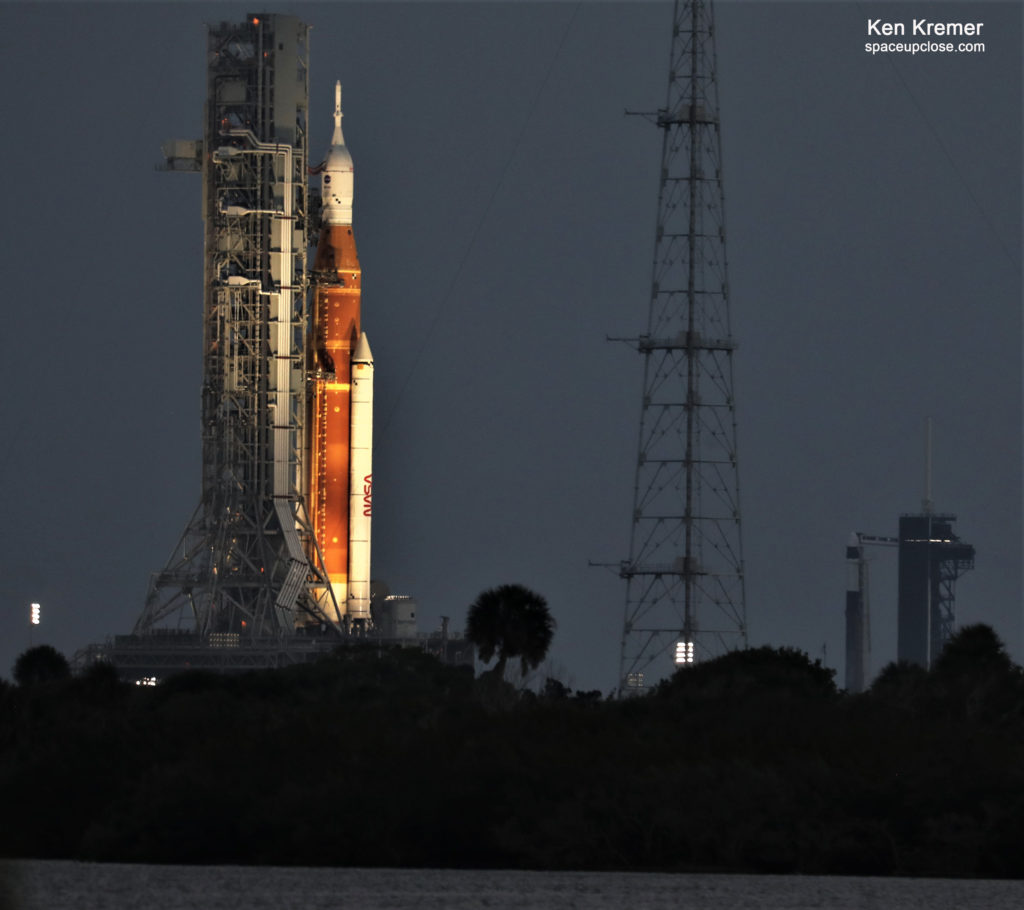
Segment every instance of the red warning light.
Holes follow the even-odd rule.
[[[253,25],[258,25],[260,21],[259,18],[255,17],[251,20]]]

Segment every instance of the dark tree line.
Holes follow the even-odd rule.
[[[126,685],[103,665],[80,677],[43,674],[0,685],[0,855],[161,862],[687,870],[1020,877],[1024,865],[1024,678],[990,628],[976,625],[960,631],[931,671],[896,663],[885,669],[868,692],[854,697],[836,690],[831,671],[791,648],[757,648],[684,668],[648,696],[617,701],[576,692],[552,679],[541,691],[495,699],[493,674],[483,681],[417,651],[346,650],[319,663],[231,677],[190,671],[151,689]]]

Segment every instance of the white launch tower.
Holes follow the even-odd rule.
[[[223,23],[209,28],[206,116],[203,141],[165,146],[167,169],[201,171],[203,183],[204,265],[202,419],[202,483],[200,503],[163,571],[153,575],[145,608],[134,629],[139,636],[176,626],[231,647],[247,640],[290,635],[303,624],[325,627],[337,622],[321,608],[313,591],[326,585],[305,511],[307,398],[307,255],[311,210],[307,173],[308,27],[294,17],[250,14],[242,23]]]

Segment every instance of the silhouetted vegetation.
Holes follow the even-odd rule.
[[[31,648],[21,654],[16,661],[13,670],[14,679],[21,686],[35,685],[68,678],[71,674],[69,663],[66,658],[50,645],[40,645]]]
[[[646,697],[607,701],[549,678],[537,694],[496,701],[467,668],[447,667],[417,650],[348,649],[318,663],[232,677],[189,671],[152,688],[121,684],[108,668],[96,667],[82,677],[0,686],[0,855],[119,861],[684,870],[1020,877],[1024,870],[1024,678],[990,628],[969,626],[957,634],[931,672],[897,663],[883,670],[869,692],[855,697],[836,690],[831,671],[792,648],[757,648],[682,669]]]
[[[465,633],[467,640],[475,645],[480,660],[487,663],[497,654],[498,660],[490,672],[495,680],[503,679],[506,664],[510,658],[519,658],[522,675],[540,664],[546,655],[552,641],[556,623],[549,610],[544,597],[521,585],[507,584],[483,591],[469,608]]]

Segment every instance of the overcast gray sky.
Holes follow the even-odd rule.
[[[422,631],[449,614],[458,626],[481,588],[518,581],[546,595],[559,624],[549,670],[574,687],[611,689],[616,681],[625,584],[588,560],[617,562],[627,555],[641,377],[639,356],[603,339],[645,330],[661,147],[657,129],[623,109],[654,110],[665,102],[671,3],[340,3],[274,5],[312,24],[312,147],[327,148],[335,78],[344,82],[345,135],[356,165],[355,229],[364,273],[363,318],[376,358],[374,575],[419,600]],[[843,672],[844,545],[850,530],[895,535],[898,515],[921,507],[926,415],[934,416],[934,500],[977,549],[977,568],[958,583],[959,620],[991,622],[1021,661],[1021,6],[1017,3],[720,3],[716,9],[720,93],[748,602],[751,642],[798,646]],[[163,139],[201,136],[206,23],[263,10],[239,4],[0,4],[0,77],[5,88],[4,356],[0,362],[4,516],[0,554],[0,674],[28,644],[28,602],[42,602],[45,624],[35,635],[71,655],[80,645],[130,630],[142,607],[149,572],[161,567],[198,500],[202,237],[198,177],[154,171]],[[905,20],[983,21],[984,54],[870,56],[864,50],[867,19]],[[895,657],[895,552],[880,550],[873,566],[874,671]]]

